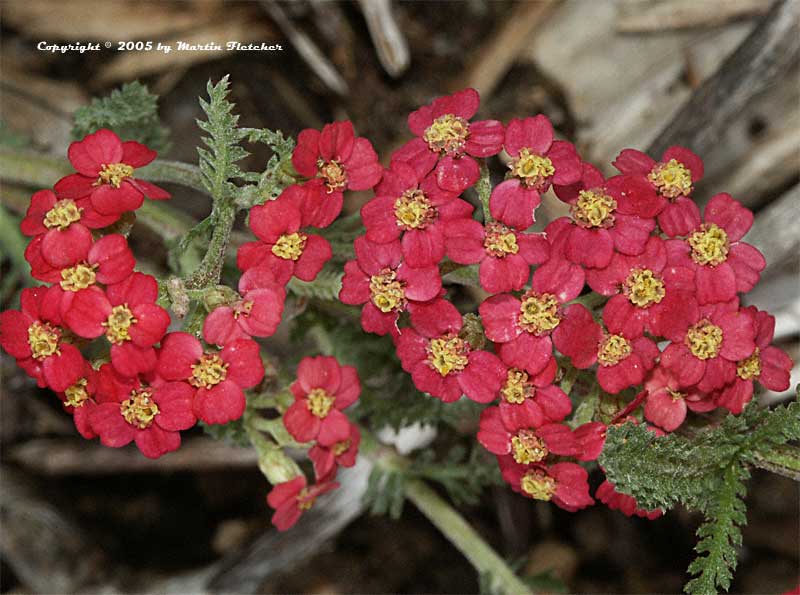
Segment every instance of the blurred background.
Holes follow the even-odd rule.
[[[747,301],[777,315],[776,342],[798,362],[800,205],[800,80],[798,76],[798,0],[775,4],[762,0],[626,0],[393,2],[389,0],[264,2],[186,1],[182,2],[5,0],[1,5],[0,144],[64,157],[71,138],[72,113],[91,99],[138,78],[158,95],[161,119],[171,132],[166,158],[197,162],[199,102],[207,81],[229,74],[242,125],[283,130],[288,135],[338,119],[351,119],[387,163],[391,151],[410,138],[405,121],[408,112],[438,96],[472,85],[482,93],[481,115],[502,120],[544,112],[553,122],[559,136],[576,143],[584,158],[611,173],[609,163],[623,147],[649,148],[656,158],[668,144],[685,144],[705,158],[707,174],[694,193],[700,203],[725,190],[756,212],[756,224],[746,240],[763,250],[770,265]],[[250,451],[215,442],[198,430],[188,433],[182,450],[153,463],[133,449],[111,450],[81,439],[51,393],[39,390],[3,353],[0,434],[2,450],[2,527],[0,531],[0,588],[5,592],[159,591],[164,592],[400,592],[477,593],[479,580],[468,563],[409,503],[399,521],[362,514],[358,499],[366,477],[358,466],[351,474],[351,486],[293,531],[280,537],[271,529],[264,499],[268,487]],[[681,592],[699,518],[676,509],[655,522],[629,518],[600,506],[575,514],[520,498],[498,487],[461,512],[500,553],[517,562],[520,573],[538,577],[541,592]],[[733,593],[779,593],[798,585],[798,488],[790,480],[756,471],[750,483],[748,522]],[[119,40],[172,44],[280,43],[283,51],[115,51]],[[174,205],[200,220],[210,209],[207,197],[172,186]],[[3,183],[1,218],[19,218],[30,190]],[[90,53],[49,53],[35,49],[41,40],[51,44],[112,42],[112,48]],[[157,239],[137,228],[131,238],[137,255],[158,251]],[[565,211],[558,201],[546,199],[537,214],[539,228]],[[245,168],[262,170],[269,154],[255,146]],[[350,193],[346,209],[356,211],[370,195]],[[13,283],[4,283],[3,309],[13,304]],[[787,395],[762,394],[765,405],[787,399]],[[7,254],[0,272],[10,274]]]

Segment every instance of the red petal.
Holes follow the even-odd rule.
[[[80,174],[94,178],[98,176],[102,165],[112,164],[121,162],[123,155],[123,146],[118,136],[109,129],[100,129],[94,133],[87,135],[83,140],[71,143],[68,150],[68,157],[71,163]]]

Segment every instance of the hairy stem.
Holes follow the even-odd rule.
[[[513,594],[532,593],[531,589],[514,573],[508,565],[464,519],[453,507],[422,481],[411,479],[405,483],[405,494],[415,505],[445,536],[455,547],[459,549],[480,574],[488,573],[498,592]]]
[[[492,188],[491,184],[490,173],[485,161],[480,163],[480,177],[475,187],[482,206],[484,223],[489,223],[493,221],[490,211],[489,202]]]
[[[800,483],[800,448],[795,446],[786,445],[777,447],[763,453],[756,453],[753,462],[754,466],[788,478]]]

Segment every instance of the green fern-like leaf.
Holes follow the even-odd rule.
[[[162,152],[168,148],[168,129],[161,124],[157,111],[157,96],[149,93],[147,87],[136,81],[113,91],[106,97],[93,99],[89,105],[80,108],[74,113],[73,137],[77,140],[101,128],[108,128],[115,132],[122,140],[134,140],[140,142],[157,151]]]
[[[334,301],[338,300],[338,294],[341,289],[342,273],[327,269],[320,272],[314,280],[309,282],[303,281],[296,278],[291,279],[287,286],[288,290],[297,296],[325,300]]]
[[[227,74],[215,85],[209,81],[207,85],[208,101],[201,98],[199,103],[206,115],[207,120],[197,120],[198,126],[209,135],[202,138],[207,148],[198,148],[200,159],[199,165],[204,179],[204,186],[216,200],[232,196],[238,188],[229,180],[245,175],[236,163],[250,154],[238,144],[245,138],[245,133],[237,127],[239,116],[233,113],[234,104],[227,100],[229,92],[229,82]]]
[[[734,463],[725,470],[719,490],[707,507],[706,520],[697,531],[699,541],[695,548],[698,555],[688,568],[689,575],[698,575],[686,584],[684,590],[691,595],[706,595],[716,593],[718,588],[728,591],[737,562],[737,550],[742,544],[741,528],[746,522],[746,507],[743,499],[746,492],[745,481],[750,477],[746,466]]]

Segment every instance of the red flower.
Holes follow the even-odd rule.
[[[575,457],[581,461],[595,461],[600,455],[604,446],[607,428],[605,424],[598,422],[587,422],[575,428],[574,433],[576,439],[578,443],[578,452]]]
[[[499,407],[489,407],[481,413],[477,439],[490,453],[501,456],[509,455],[515,462],[523,465],[538,464],[545,460],[549,454],[572,456],[578,452],[578,442],[569,427],[563,424],[549,423],[536,426],[537,416],[527,414],[526,410],[518,409],[518,414],[509,419],[502,415]]]
[[[632,149],[624,149],[612,164],[621,172],[629,176],[646,180],[656,191],[659,198],[653,215],[658,215],[658,225],[667,236],[674,237],[688,234],[700,224],[700,212],[694,201],[688,198],[693,189],[693,185],[702,179],[704,171],[702,160],[690,150],[679,146],[674,146],[667,149],[658,163],[642,152]]]
[[[339,299],[346,304],[355,305],[364,304],[361,317],[361,324],[365,331],[381,335],[398,333],[397,322],[400,313],[413,306],[414,302],[424,302],[432,299],[440,294],[442,285],[438,267],[412,268],[402,262],[401,243],[374,244],[362,236],[355,240],[354,245],[357,260],[346,262]]]
[[[48,386],[56,392],[63,392],[79,380],[84,370],[85,361],[76,347],[63,341],[63,330],[56,323],[60,321],[45,318],[41,313],[46,292],[46,287],[26,288],[21,293],[21,310],[8,310],[0,313],[0,344],[7,353],[16,359],[19,366],[35,379],[41,387]]]
[[[78,291],[74,296],[64,318],[70,329],[79,336],[86,338],[96,338],[104,334],[111,344],[111,361],[116,371],[125,376],[132,377],[152,370],[156,362],[156,355],[153,346],[160,341],[169,326],[170,318],[166,310],[155,304],[158,297],[158,286],[156,280],[151,276],[136,272],[126,278],[123,282],[110,285],[104,291],[95,286]]]
[[[522,120],[514,119],[506,126],[504,146],[507,153],[512,157],[509,167],[508,179],[494,188],[490,198],[490,210],[493,217],[514,228],[524,231],[535,222],[534,211],[541,201],[541,195],[554,184],[563,186],[575,184],[581,179],[582,171],[581,160],[572,144],[565,141],[554,141],[552,124],[546,116],[539,115]]]
[[[316,439],[322,446],[330,446],[347,439],[350,434],[350,423],[342,410],[350,406],[358,399],[361,389],[356,369],[351,366],[340,366],[335,358],[327,356],[303,358],[298,366],[297,379],[290,387],[295,397],[295,401],[284,414],[284,425],[293,438],[299,442],[309,442]]]
[[[629,517],[633,515],[651,520],[658,518],[664,513],[659,509],[651,510],[640,509],[634,498],[630,496],[616,491],[614,484],[606,480],[596,490],[595,497],[609,508],[613,510],[618,510]]]
[[[687,414],[687,409],[697,412],[710,411],[716,407],[713,399],[693,388],[682,391],[677,378],[662,366],[658,366],[650,373],[645,382],[646,400],[644,411],[645,418],[668,432],[674,431],[684,422]]]
[[[586,273],[587,282],[593,290],[603,295],[613,296],[605,306],[603,315],[612,325],[625,331],[626,336],[633,338],[640,336],[646,331],[654,336],[666,336],[672,334],[675,330],[688,327],[687,318],[696,314],[696,301],[694,297],[694,270],[685,267],[667,266],[667,255],[664,241],[655,236],[648,239],[644,252],[637,256],[628,256],[615,253],[608,267],[601,269],[589,269]]]
[[[558,387],[551,384],[552,378],[541,379],[540,375],[531,377],[525,371],[515,368],[508,368],[506,378],[499,391],[500,401],[499,409],[504,425],[510,427],[518,423],[522,419],[536,427],[549,423],[556,423],[562,421],[572,410],[572,405],[568,396]],[[555,359],[552,364],[555,368]]]
[[[716,396],[716,403],[737,415],[753,397],[753,382],[757,381],[766,388],[773,391],[781,392],[789,389],[791,371],[793,363],[791,358],[783,351],[771,345],[774,334],[775,318],[767,313],[751,306],[740,311],[752,316],[754,323],[756,348],[750,356],[736,362],[736,375],[733,382],[722,388]]]
[[[595,338],[600,326],[593,322],[591,315],[582,305],[576,304],[563,308],[563,303],[576,298],[583,286],[583,275],[579,268],[554,257],[548,264],[538,268],[533,276],[532,289],[526,292],[519,298],[507,293],[490,297],[480,305],[479,310],[486,335],[490,340],[500,344],[498,348],[500,356],[506,364],[536,375],[548,365],[553,356],[553,339],[561,352],[572,357],[576,366],[587,367],[591,364],[591,357],[596,348]],[[565,332],[561,327],[572,317],[579,317],[583,324],[588,316],[588,326]],[[564,325],[571,329],[576,325]]]
[[[222,305],[215,308],[205,319],[203,329],[203,338],[208,344],[225,345],[233,341],[253,337],[268,337],[275,333],[281,321],[286,295],[284,287],[276,281],[270,269],[258,265],[244,273],[239,280],[238,288],[242,298],[230,305]]]
[[[304,281],[312,281],[332,255],[331,244],[325,239],[316,235],[306,234],[300,231],[304,224],[300,209],[282,194],[277,200],[253,207],[250,212],[249,226],[259,241],[245,243],[239,249],[237,255],[237,264],[239,269],[245,271],[256,266],[268,268],[273,274],[278,283],[285,285],[293,275]]]
[[[124,237],[118,234],[110,234],[99,239],[72,265],[59,270],[53,269],[38,278],[54,283],[48,290],[47,297],[43,304],[43,308],[49,315],[63,318],[70,307],[77,292],[95,286],[99,283],[110,285],[122,282],[134,273],[135,259]]]
[[[661,363],[673,376],[678,386],[682,388],[696,385],[701,392],[707,393],[720,388],[734,380],[738,361],[747,359],[753,354],[756,347],[753,317],[751,313],[739,310],[738,299],[728,303],[712,304],[701,307],[696,318],[686,331],[669,337],[672,341],[662,353]]]
[[[521,290],[530,278],[530,266],[543,263],[549,258],[549,244],[541,234],[525,234],[505,226],[502,222],[483,225],[472,219],[458,219],[446,222],[444,227],[446,252],[449,258],[458,264],[469,264],[480,263],[479,276],[481,287],[488,292],[495,293]]]
[[[54,189],[59,198],[77,200],[89,197],[92,206],[99,214],[117,216],[124,212],[137,210],[142,204],[145,196],[158,200],[170,198],[170,194],[158,186],[142,180],[134,178],[135,168],[143,167],[155,159],[156,152],[135,141],[122,142],[115,133],[107,129],[102,129],[88,135],[82,140],[71,143],[68,152],[69,160],[78,173],[67,176],[57,182]]]
[[[766,264],[764,257],[755,247],[740,241],[753,224],[753,214],[727,193],[714,195],[705,208],[705,222],[698,226],[685,240],[670,240],[666,242],[669,265],[681,266],[694,269],[698,303],[703,304],[726,302],[734,298],[738,292],[748,292],[756,285]]]
[[[348,437],[331,445],[323,445],[318,443],[309,450],[308,455],[313,464],[317,481],[323,481],[331,479],[335,476],[337,467],[351,467],[355,464],[361,438],[360,432],[356,424],[350,424],[350,432]]]
[[[208,424],[222,424],[238,419],[243,415],[246,404],[244,390],[256,386],[264,377],[264,368],[260,357],[258,344],[249,339],[239,339],[228,343],[220,352],[205,352],[198,339],[186,332],[171,332],[163,338],[158,355],[157,375],[168,381],[185,381],[196,389],[193,405],[194,416]]]
[[[97,373],[88,362],[84,362],[84,369],[80,378],[65,390],[56,394],[62,401],[65,410],[72,415],[77,430],[85,439],[92,439],[97,436],[90,424],[90,416],[95,407],[95,394],[97,387]]]
[[[51,190],[42,190],[33,194],[25,217],[19,227],[26,236],[41,236],[37,248],[46,264],[57,269],[70,265],[84,257],[92,243],[91,229],[103,228],[113,223],[118,219],[118,215],[106,216],[96,212],[87,198],[77,200],[65,199],[59,200]]]
[[[407,162],[424,176],[436,166],[435,174],[438,185],[443,189],[459,193],[475,183],[479,178],[479,165],[472,157],[484,158],[499,153],[502,147],[504,132],[502,124],[494,119],[469,123],[479,108],[479,95],[475,89],[466,89],[450,96],[441,97],[411,113],[408,118],[409,130],[418,137],[408,143],[394,154],[393,160]]]
[[[581,181],[575,185],[554,188],[557,196],[570,205],[571,225],[561,231],[565,233],[564,254],[569,260],[589,268],[604,268],[608,265],[614,252],[632,255],[640,254],[656,224],[650,214],[656,195],[645,181],[617,176],[606,180],[600,171],[588,164],[584,164]]]
[[[398,355],[404,370],[411,374],[413,382],[418,389],[446,402],[457,401],[463,393],[476,402],[488,403],[494,399],[506,375],[506,368],[496,356],[483,350],[474,350],[467,341],[459,336],[462,326],[462,319],[455,306],[441,298],[432,302],[416,306],[411,313],[412,328],[404,329],[396,342]]]
[[[135,441],[138,448],[147,458],[158,458],[164,454],[178,449],[181,441],[179,431],[192,427],[196,421],[192,408],[193,388],[182,382],[170,382],[154,386],[143,384],[139,378],[125,378],[117,374],[111,366],[103,366],[99,372],[97,392],[97,404],[90,413],[89,417],[91,426],[105,446],[119,448]]]
[[[513,490],[529,498],[545,501],[551,501],[561,508],[568,511],[573,512],[591,505],[595,502],[589,494],[588,473],[583,467],[574,463],[565,462],[547,466],[529,466],[517,464],[511,457],[499,457],[500,467],[504,480],[511,485]]]
[[[375,198],[367,202],[361,209],[361,215],[366,231],[366,239],[378,243],[389,243],[401,238],[404,261],[411,267],[420,268],[437,265],[445,255],[444,228],[447,221],[470,218],[474,208],[465,201],[456,199],[454,194],[440,190],[431,176],[421,177],[407,164],[395,161],[385,175],[385,179],[377,189]]]
[[[297,144],[292,155],[292,162],[298,173],[309,178],[317,178],[308,184],[303,213],[308,214],[307,223],[316,227],[327,227],[341,212],[344,190],[366,190],[374,186],[380,181],[383,169],[371,144],[367,139],[355,136],[353,125],[348,121],[326,124],[321,132],[311,129],[302,130],[297,138]]]
[[[270,507],[274,508],[275,512],[272,517],[272,523],[280,531],[285,531],[294,525],[298,520],[303,512],[311,508],[318,497],[339,487],[338,482],[326,482],[307,487],[306,477],[300,475],[289,481],[274,486],[266,498]]]

